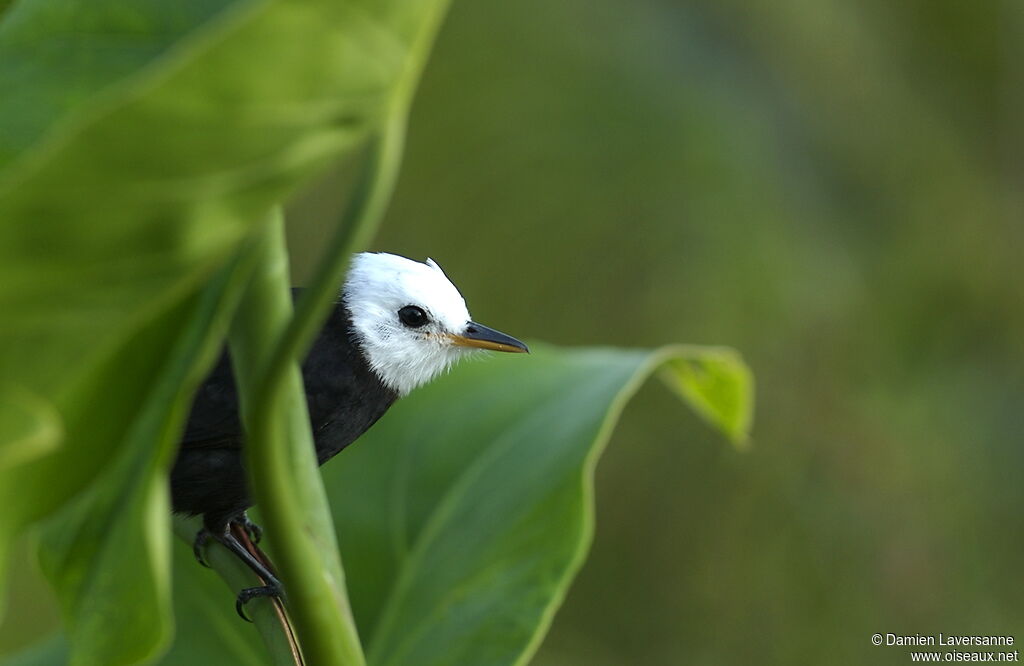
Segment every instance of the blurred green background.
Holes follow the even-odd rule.
[[[535,662],[542,665],[908,663],[907,649],[871,646],[872,632],[1014,634],[1023,641],[1024,500],[1024,278],[1024,4],[1017,0],[779,0],[769,3],[685,0],[455,1],[416,99],[403,175],[375,249],[437,259],[462,290],[476,318],[514,335],[569,345],[653,346],[678,341],[736,346],[758,377],[758,408],[751,451],[735,453],[654,384],[630,406],[598,470],[598,519],[595,546]],[[345,192],[328,178],[296,205],[294,235],[299,281],[335,216]],[[53,615],[30,579],[16,576],[13,622],[0,629],[0,646],[24,643]]]

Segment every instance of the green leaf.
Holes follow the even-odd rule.
[[[56,122],[31,141],[0,173],[0,304],[6,321],[0,332],[0,370],[3,376],[47,396],[89,368],[89,363],[155,312],[162,311],[221,263],[259,217],[326,161],[352,149],[382,114],[392,87],[405,71],[403,43],[354,4],[323,2],[225,2],[217,15],[181,12],[195,23],[170,32],[184,34],[161,58],[134,58],[130,76],[105,76],[102,85],[79,85],[92,94],[65,110]],[[82,23],[94,34],[129,32],[139,41],[168,27],[155,8],[170,6],[156,1],[141,6],[112,0],[64,3],[22,0],[0,30],[0,52],[35,43],[43,36],[56,43]],[[45,60],[48,69],[19,82],[17,100],[43,94],[57,75],[101,58],[93,50],[113,47],[100,43],[93,48],[54,48]],[[0,110],[0,126],[20,125],[19,119],[38,111],[11,102]],[[25,72],[24,58],[0,58],[0,82]],[[406,21],[416,15],[380,18]],[[62,91],[73,83],[57,81]],[[123,26],[125,13],[135,21]]]
[[[221,264],[263,214],[324,162],[352,149],[381,116],[394,86],[405,80],[418,18],[438,3],[395,4],[371,11],[355,3],[321,2],[233,2],[217,15],[181,12],[195,21],[161,58],[137,58],[130,76],[104,76],[105,86],[82,85],[91,95],[62,111],[61,120],[33,140],[0,173],[0,307],[5,320],[0,330],[0,376],[52,402],[62,412],[66,402],[85,401],[83,378],[128,341],[139,327],[176,303]],[[0,53],[46,37],[56,43],[82,20],[94,34],[125,33],[124,14],[137,19],[130,26],[139,41],[164,29],[166,22],[150,14],[168,3],[143,4],[92,0],[67,3],[21,0],[1,25]],[[41,94],[53,77],[96,55],[87,48],[53,48],[44,61],[49,68],[20,82],[18,100]],[[110,455],[97,451],[96,464],[87,466],[56,502],[80,489]],[[11,101],[0,109],[0,126],[10,126],[34,111]],[[11,80],[24,69],[24,58],[0,58],[0,81]]]
[[[231,581],[227,582],[215,571],[197,564],[188,539],[174,539],[171,546],[173,566],[174,609],[176,630],[173,645],[157,662],[163,666],[195,666],[199,664],[230,664],[240,666],[268,666],[294,664],[292,660],[283,654],[280,645],[265,645],[263,640],[273,632],[266,628],[256,629],[262,622],[277,623],[272,613],[263,613],[269,606],[255,606],[248,609],[256,624],[242,622],[233,611],[234,595],[242,587],[252,583],[251,572],[232,555],[223,549],[209,549],[207,559],[218,571],[235,566]],[[0,666],[67,666],[70,657],[69,646],[62,632],[16,653],[0,657]],[[178,516],[176,527],[190,538],[196,531],[198,521],[185,520]]]
[[[165,56],[178,40],[232,4],[232,0],[184,0],[174,3],[145,0],[131,4],[101,0],[91,3],[21,0],[2,17],[0,31],[0,89],[20,91],[18,95],[5,95],[0,101],[0,116],[6,120],[0,128],[0,170],[60,124],[69,121],[81,105],[88,105],[96,94]]]
[[[160,2],[156,0],[20,0],[4,12],[0,26],[0,87],[19,91],[0,98],[0,371],[3,397],[16,396],[0,417],[0,583],[11,538],[29,525],[61,512],[73,528],[46,541],[66,610],[79,623],[104,622],[107,637],[72,629],[71,640],[77,655],[112,653],[117,631],[135,631],[131,597],[153,600],[152,625],[129,637],[118,660],[151,652],[166,633],[166,562],[147,558],[164,549],[154,531],[166,528],[166,518],[144,527],[139,520],[166,508],[149,474],[161,464],[138,456],[145,438],[154,452],[164,452],[184,413],[175,399],[154,407],[153,390],[178,397],[186,375],[165,361],[188,332],[184,306],[236,252],[266,212],[333,159],[356,149],[369,132],[393,119],[396,99],[405,105],[445,3],[434,0],[363,2],[260,0]],[[92,565],[100,561],[124,563],[117,578],[88,578]],[[103,523],[117,526],[112,542],[72,544],[73,536],[104,538]],[[123,539],[135,545],[119,559],[111,543]]]
[[[180,435],[180,425],[192,392],[215,357],[249,267],[245,262],[235,262],[205,288],[144,328],[124,353],[113,358],[95,384],[100,387],[116,383],[123,368],[136,362],[133,351],[163,350],[161,366],[152,373],[152,383],[144,389],[141,403],[131,418],[116,453],[94,483],[45,523],[41,552],[42,567],[57,591],[73,653],[72,663],[109,665],[137,663],[153,655],[169,640],[170,614],[169,541],[170,510],[165,477]],[[80,423],[82,433],[90,432],[90,422]],[[83,436],[79,442],[86,447],[90,442]],[[60,482],[51,476],[47,482]]]
[[[734,370],[716,369],[716,390],[700,390],[700,401],[689,403],[701,413],[748,414],[750,377],[735,353],[694,347],[672,347],[654,352],[610,350],[561,351],[540,347],[529,357],[495,358],[458,369],[448,377],[405,398],[352,448],[324,467],[358,622],[364,636],[370,635],[368,661],[375,666],[450,664],[523,664],[535,650],[590,545],[593,519],[593,467],[624,405],[647,376],[681,364],[728,356]],[[734,421],[722,431],[732,437]]]
[[[680,346],[672,351],[673,356],[665,364],[660,375],[667,385],[689,403],[694,410],[712,425],[721,429],[737,445],[747,444],[754,408],[752,375],[735,350],[719,347]]]
[[[62,426],[59,414],[50,402],[21,387],[8,385],[0,387],[0,432],[6,433],[7,439],[0,442],[0,469],[27,462],[54,451],[59,445],[62,438]]]

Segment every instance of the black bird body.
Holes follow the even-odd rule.
[[[242,449],[244,436],[239,413],[238,393],[231,367],[230,356],[225,350],[216,366],[197,392],[171,475],[172,506],[175,511],[191,515],[202,515],[206,529],[217,534],[253,504],[248,488]],[[398,397],[397,392],[385,385],[369,366],[354,337],[347,307],[338,302],[301,366],[319,464],[323,464],[356,439],[379,419]]]

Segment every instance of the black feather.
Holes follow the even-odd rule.
[[[244,467],[242,449],[244,438],[238,407],[238,394],[231,368],[230,354],[225,350],[216,366],[197,392],[171,475],[172,507],[177,512],[203,516],[205,527],[215,534],[222,532],[227,524],[252,505]],[[398,397],[396,392],[383,384],[367,363],[353,334],[348,311],[342,303],[337,303],[302,365],[302,372],[318,459],[321,465],[355,440],[381,417]]]

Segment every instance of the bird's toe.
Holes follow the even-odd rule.
[[[254,598],[263,597],[282,598],[283,592],[279,585],[267,585],[263,586],[241,589],[236,600],[236,611],[242,619],[252,623],[252,620],[244,613],[244,608],[247,603]]]
[[[196,560],[205,567],[209,568],[210,566],[204,558],[203,551],[206,545],[209,541],[211,537],[211,533],[205,528],[202,528],[197,534],[193,543],[193,553]]]

